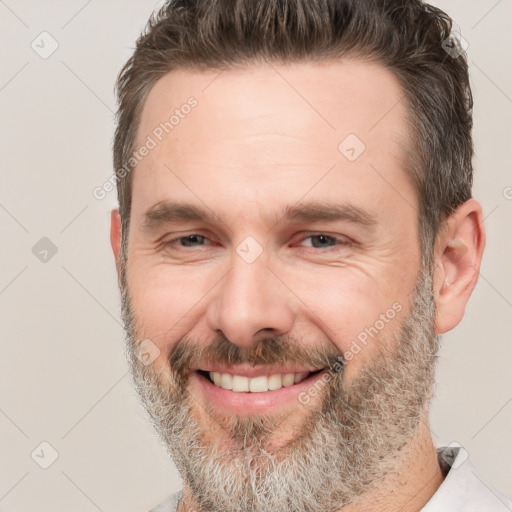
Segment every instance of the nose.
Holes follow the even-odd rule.
[[[213,330],[224,335],[229,341],[241,347],[249,348],[259,342],[263,338],[282,335],[290,331],[294,320],[293,312],[291,307],[293,303],[288,288],[267,265],[267,259],[262,256],[252,263],[247,263],[235,253],[231,270],[225,275],[216,288],[216,292],[208,307],[207,314],[208,326]]]

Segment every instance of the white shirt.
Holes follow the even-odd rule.
[[[437,448],[439,463],[445,477],[444,481],[426,505],[422,508],[420,512],[512,512],[512,501],[498,492],[482,479],[472,464],[465,449],[459,445]],[[177,512],[178,505],[182,497],[183,490],[182,489],[148,512]]]

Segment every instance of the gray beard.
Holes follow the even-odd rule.
[[[292,343],[279,344],[279,340],[273,339],[257,351],[248,352],[224,339],[208,348],[200,348],[185,337],[173,347],[167,368],[157,374],[152,365],[145,366],[136,355],[137,337],[134,327],[136,323],[125,281],[121,282],[123,319],[127,336],[127,356],[133,381],[141,402],[185,483],[185,491],[199,510],[207,512],[324,512],[337,510],[352,503],[371,490],[396,467],[397,455],[413,437],[431,396],[440,338],[434,330],[435,309],[431,273],[423,272],[418,279],[410,313],[395,336],[386,338],[381,333],[371,341],[372,359],[347,386],[344,372],[328,371],[329,378],[323,383],[315,406],[296,404],[304,416],[290,441],[276,449],[271,448],[278,429],[288,419],[283,415],[255,415],[248,417],[219,417],[214,409],[206,408],[201,422],[197,410],[199,406],[188,392],[183,370],[206,353],[220,362],[239,362],[243,360],[261,363],[300,361],[318,364],[343,359],[341,353],[314,354]],[[222,429],[223,436],[208,436],[209,426],[204,424],[205,416],[212,425]]]

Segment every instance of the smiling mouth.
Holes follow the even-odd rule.
[[[308,371],[304,372],[264,375],[251,378],[241,375],[235,375],[231,374],[201,370],[196,370],[200,376],[219,388],[232,391],[238,393],[257,393],[271,391],[276,391],[284,387],[289,387],[300,383],[325,370],[325,368],[312,372]]]

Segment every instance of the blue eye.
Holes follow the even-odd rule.
[[[181,237],[180,237],[170,241],[169,244],[173,244],[177,242],[181,242],[181,244],[185,247],[189,247],[194,246],[194,241],[201,240],[203,241],[206,240],[206,237],[201,235],[196,234],[193,234]]]
[[[314,234],[316,235],[311,235],[303,239],[303,241],[306,240],[311,239],[312,243],[309,247],[320,249],[327,249],[332,248],[338,246],[343,246],[350,245],[349,241],[345,239],[332,236],[324,234]],[[317,243],[315,244],[314,240],[317,240]]]
[[[188,236],[183,236],[180,238],[178,238],[182,245],[186,247],[190,247],[194,245],[194,241],[201,240],[204,242],[205,239],[206,241],[206,237],[201,235],[186,235]]]
[[[298,244],[299,246],[307,240],[311,240],[311,244],[301,246],[314,249],[318,249],[322,252],[327,252],[328,250],[350,245],[350,240],[320,233],[303,237]],[[213,244],[206,236],[195,233],[175,238],[164,244],[166,246],[176,250],[206,246]]]
[[[324,248],[336,244],[336,239],[333,237],[327,235],[321,234],[317,235],[312,235],[304,239],[306,240],[311,239],[312,241],[316,239],[321,244],[317,245],[313,244],[312,242],[312,246],[316,248]],[[326,246],[326,242],[333,242],[333,244],[327,245]]]

